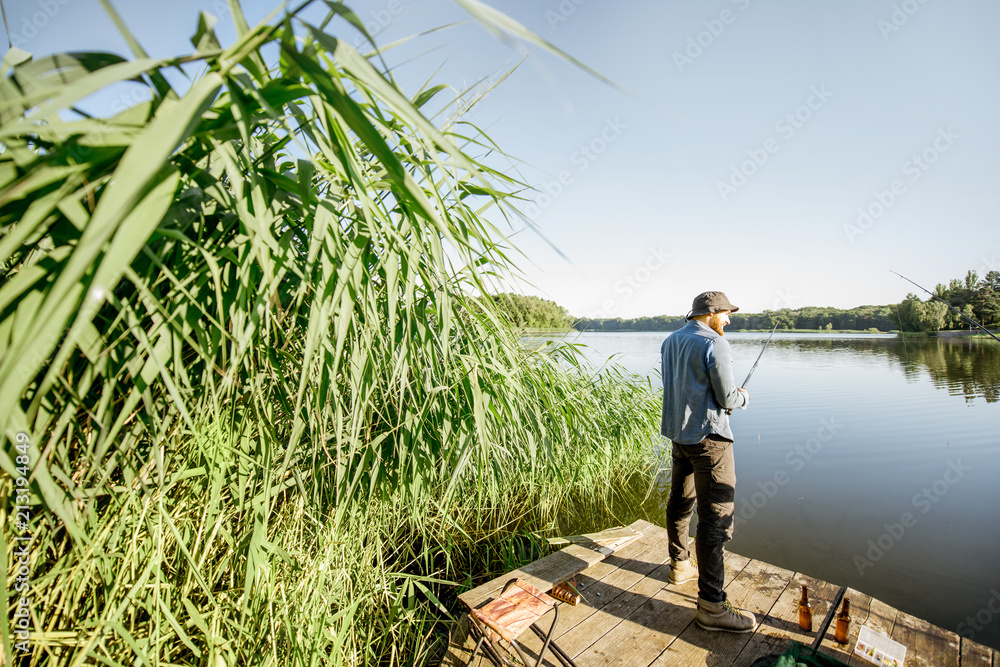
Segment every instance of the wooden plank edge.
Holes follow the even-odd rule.
[[[596,543],[600,544],[613,543],[624,538],[633,538],[643,534],[625,526],[619,526],[595,533],[584,534],[568,536],[560,536],[545,538],[548,543],[555,546],[566,545],[572,543]]]

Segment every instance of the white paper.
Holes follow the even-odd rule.
[[[871,663],[885,667],[903,667],[907,647],[896,642],[884,634],[873,630],[867,626],[861,626],[854,653]]]

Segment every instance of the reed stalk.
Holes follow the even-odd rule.
[[[619,375],[593,378],[570,347],[527,350],[486,296],[491,275],[515,272],[509,244],[491,221],[513,216],[521,184],[459,147],[491,144],[462,122],[431,123],[423,109],[444,91],[440,85],[408,96],[379,65],[330,32],[333,25],[363,26],[349,10],[331,1],[325,29],[305,23],[294,11],[251,28],[235,0],[229,0],[238,39],[223,48],[203,15],[190,54],[171,59],[150,59],[123,27],[134,57],[82,52],[35,58],[15,48],[4,57],[0,79],[0,469],[0,520],[8,566],[0,620],[6,665],[305,665],[429,664],[439,655],[450,612],[442,597],[540,549],[522,536],[551,528],[569,497],[603,498],[619,476],[647,470],[658,405],[651,389]],[[115,85],[144,88],[150,99],[103,120],[78,112],[82,99]],[[22,595],[30,599],[30,639],[22,645],[11,617]],[[30,535],[27,594],[17,591],[17,546]],[[29,490],[28,519],[20,525],[11,511],[21,477]],[[170,69],[202,72],[185,90],[172,87]],[[479,3],[463,1],[487,20]]]

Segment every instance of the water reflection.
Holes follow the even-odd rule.
[[[814,354],[831,353],[881,357],[900,370],[909,381],[922,381],[926,373],[934,387],[947,390],[951,395],[964,396],[968,402],[980,396],[990,403],[1000,402],[1000,345],[991,340],[964,337],[944,338],[841,338],[775,339],[771,345],[775,347],[793,349]]]

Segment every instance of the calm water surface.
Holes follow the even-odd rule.
[[[905,339],[894,336],[776,334],[749,384],[751,406],[731,417],[737,467],[737,529],[730,550],[840,585],[852,586],[914,615],[1000,649],[1000,344],[988,339]],[[612,360],[659,385],[659,346],[667,333],[588,333],[568,336],[583,345],[589,359],[597,366]],[[734,353],[734,376],[741,383],[752,365],[767,335],[727,332]]]

